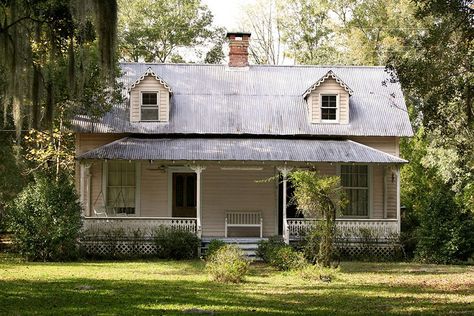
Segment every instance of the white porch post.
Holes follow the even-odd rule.
[[[196,195],[197,195],[196,202],[196,229],[197,235],[200,239],[202,235],[201,216],[202,218],[201,212],[202,214],[201,197],[201,172],[207,168],[203,166],[192,166],[190,167],[196,174],[197,178],[197,182]]]
[[[80,165],[80,200],[81,204],[83,207],[83,212],[85,216],[90,216],[90,171],[91,163],[87,162],[81,162]]]
[[[289,234],[287,224],[287,177],[289,173],[291,170],[291,168],[285,167],[279,167],[278,169],[281,174],[283,178],[283,203],[282,208],[283,206],[282,214],[283,212],[283,234],[284,242],[289,245]]]
[[[397,233],[400,234],[401,230],[401,216],[400,193],[400,169],[398,165],[396,168],[396,185],[397,195],[396,199],[397,215]]]

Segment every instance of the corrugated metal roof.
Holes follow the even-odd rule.
[[[407,161],[394,156],[350,140],[305,140],[283,139],[266,139],[204,138],[156,139],[126,137],[80,155],[77,159],[111,159],[134,160],[164,160],[187,161],[234,161],[317,162],[366,163],[403,163]]]
[[[160,64],[124,63],[122,67],[124,74],[121,79],[125,86],[124,91],[150,68],[158,76],[168,83],[173,91],[171,100],[170,119],[169,123],[156,123],[150,122],[130,123],[128,102],[116,106],[98,122],[92,123],[86,116],[78,116],[72,124],[77,132],[164,134],[242,134],[265,135],[335,135],[358,136],[409,136],[413,134],[400,85],[389,81],[389,76],[382,67],[314,66],[251,66],[246,70],[230,70],[226,65]],[[331,70],[347,85],[351,87],[353,94],[350,98],[350,124],[345,125],[333,124],[310,124],[308,116],[307,104],[303,97],[304,92]]]

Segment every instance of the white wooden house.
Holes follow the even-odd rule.
[[[284,236],[286,241],[297,237],[312,219],[303,219],[288,202],[291,188],[286,188],[286,176],[289,171],[301,168],[315,168],[326,175],[340,175],[350,201],[338,220],[338,227],[349,230],[368,226],[387,236],[400,231],[400,191],[399,168],[405,161],[399,157],[399,139],[413,134],[400,85],[392,81],[383,67],[336,66],[285,66],[249,65],[247,59],[250,33],[229,33],[230,48],[229,65],[189,64],[160,64],[122,63],[125,102],[115,106],[97,122],[81,114],[74,119],[78,165],[77,177],[81,200],[83,204],[85,226],[90,229],[105,229],[112,227],[151,229],[160,225],[180,227],[194,232],[204,239],[220,238]],[[260,181],[280,174],[281,181]]]

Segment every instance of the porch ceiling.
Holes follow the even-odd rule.
[[[369,163],[398,164],[408,162],[405,160],[397,157],[358,143],[350,140],[305,140],[283,139],[247,139],[225,138],[195,138],[161,139],[126,137],[85,153],[76,158],[80,160],[89,159],[145,160],[196,161],[261,161],[284,162],[314,162]]]

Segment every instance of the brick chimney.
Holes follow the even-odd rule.
[[[248,50],[251,33],[241,32],[228,32],[226,36],[229,41],[229,67],[246,67],[249,65],[248,60]]]

